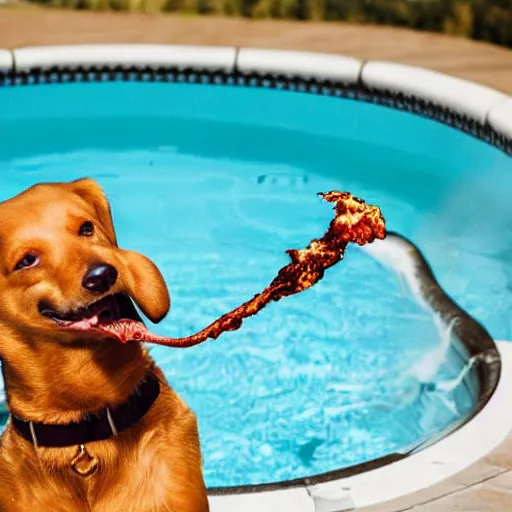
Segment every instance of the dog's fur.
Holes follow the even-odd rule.
[[[0,204],[0,353],[10,413],[30,421],[64,424],[82,419],[88,414],[121,404],[132,394],[153,362],[139,343],[122,344],[106,337],[59,329],[54,321],[41,315],[37,305],[44,299],[64,312],[88,305],[101,298],[82,287],[82,278],[92,265],[102,262],[115,266],[119,276],[113,288],[103,295],[121,292],[128,293],[146,316],[155,323],[168,313],[170,301],[166,285],[156,266],[144,256],[118,248],[108,202],[98,184],[89,178],[68,183],[39,184]],[[195,416],[166,382],[160,370],[155,367],[161,386],[160,394],[148,413],[131,428],[110,439],[86,444],[86,450],[99,461],[97,472],[84,478],[71,470],[71,462],[77,453],[77,447],[53,448],[35,447],[20,436],[9,421],[0,443],[0,512],[50,511],[55,512],[208,512],[208,504],[202,472],[199,439]],[[17,262],[27,253],[36,253],[40,262],[31,268],[14,270]],[[78,231],[84,221],[93,221],[95,230],[92,237],[79,236]]]

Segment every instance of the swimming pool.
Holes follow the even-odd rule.
[[[496,338],[511,339],[512,280],[508,260],[512,239],[512,206],[507,197],[512,184],[510,142],[491,130],[478,133],[488,141],[407,110],[407,98],[393,99],[402,111],[385,107],[392,100],[331,77],[326,81],[275,78],[271,73],[194,69],[81,66],[24,63],[21,51],[17,74],[6,73],[0,93],[0,201],[37,182],[69,180],[88,175],[98,180],[111,200],[120,245],[146,254],[161,267],[174,301],[169,317],[153,330],[166,335],[187,335],[262,289],[286,261],[285,249],[302,246],[323,231],[332,216],[315,192],[337,189],[349,191],[382,208],[388,227],[413,241],[428,259],[442,287]],[[154,346],[152,353],[171,383],[198,415],[208,487],[227,488],[282,482],[328,474],[379,459],[398,456],[442,434],[474,412],[480,392],[478,379],[468,368],[468,355],[454,337],[448,324],[424,309],[398,277],[368,252],[350,246],[344,261],[329,271],[323,281],[309,291],[267,308],[238,331],[184,352]],[[428,105],[419,106],[469,132],[479,131],[479,124]],[[482,204],[493,206],[489,216],[482,216]]]

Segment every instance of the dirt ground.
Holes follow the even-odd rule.
[[[512,51],[488,44],[440,35],[386,27],[365,26],[337,23],[292,22],[284,21],[255,21],[242,19],[115,13],[76,12],[27,6],[0,7],[0,48],[11,48],[34,45],[93,43],[160,43],[224,45],[316,51],[349,55],[365,60],[373,59],[387,60],[436,69],[463,78],[478,82],[512,94]]]

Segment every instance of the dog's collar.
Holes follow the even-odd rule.
[[[125,402],[114,409],[105,408],[99,415],[92,415],[80,422],[65,424],[49,424],[27,421],[12,415],[11,420],[12,424],[19,434],[37,447],[62,447],[80,445],[96,441],[106,440],[131,427],[147,413],[159,395],[160,391],[160,386],[157,376],[150,370],[144,380],[130,397]]]

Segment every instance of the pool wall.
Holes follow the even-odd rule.
[[[23,48],[12,51],[0,50],[0,87],[76,82],[141,81],[258,87],[332,96],[372,103],[433,119],[478,138],[512,156],[512,97],[492,89],[433,71],[385,62],[364,62],[349,57],[309,53],[251,49],[154,45],[88,45],[84,46]],[[382,245],[395,263],[395,271],[403,276],[413,294],[447,325],[456,317],[458,321],[454,328],[455,346],[466,363],[472,363],[463,383],[475,388],[475,408],[470,415],[427,443],[378,460],[311,478],[267,485],[238,488],[211,489],[213,511],[242,510],[274,511],[281,510],[332,512],[353,509],[419,489],[462,469],[484,455],[504,438],[512,426],[510,422],[496,421],[498,410],[504,410],[503,400],[512,387],[512,351],[508,345],[500,346],[501,357],[495,344],[485,329],[452,301],[441,288],[418,249],[398,235],[392,235]],[[434,467],[444,457],[443,470]],[[417,473],[411,482],[411,467]],[[390,479],[399,483],[388,486]],[[508,370],[502,371],[502,363]]]

